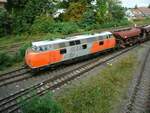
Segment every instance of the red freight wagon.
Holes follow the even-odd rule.
[[[121,47],[126,47],[127,45],[131,45],[136,43],[140,40],[138,40],[140,37],[141,33],[141,29],[139,28],[132,28],[130,29],[121,31],[117,31],[113,32],[113,33],[117,39],[117,41]]]
[[[140,28],[142,29],[142,34],[143,38],[149,40],[150,38],[150,25]]]

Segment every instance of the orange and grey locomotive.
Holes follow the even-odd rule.
[[[78,58],[83,57],[87,55],[92,54],[109,49],[114,48],[116,45],[116,41],[114,36],[113,36],[111,32],[102,32],[104,33],[99,33],[91,35],[81,35],[72,37],[65,39],[60,39],[52,41],[45,41],[33,42],[32,44],[32,48],[28,49],[27,49],[25,57],[26,64],[32,69],[44,68],[45,67],[53,65],[70,60],[72,60]]]
[[[60,39],[52,41],[47,40],[47,41],[32,42],[32,48],[27,49],[26,51],[25,58],[25,62],[28,66],[30,68],[33,70],[40,70],[46,67],[50,67],[59,64],[72,60],[72,61],[76,59],[83,59],[87,56],[92,55],[108,50],[116,48],[125,48],[126,46],[130,46],[132,45],[148,39],[149,36],[150,38],[150,26],[144,26],[146,27],[137,28],[139,27],[113,32],[105,32],[93,34],[81,35],[70,37],[69,37],[65,39]]]

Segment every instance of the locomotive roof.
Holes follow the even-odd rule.
[[[69,37],[65,39],[57,39],[52,41],[48,40],[43,41],[33,42],[32,43],[33,46],[41,46],[55,44],[65,42],[73,41],[74,40],[78,40],[85,39],[93,37],[103,36],[113,34],[110,32],[103,32],[101,33],[89,34],[83,35],[79,35],[71,37]]]
[[[110,32],[103,32],[101,33],[89,34],[83,35],[79,35],[72,37],[68,38],[71,40],[77,40],[89,38],[94,37],[108,35],[113,34]]]
[[[33,47],[34,46],[40,46],[53,44],[67,41],[68,40],[62,39],[58,39],[53,41],[47,40],[44,41],[32,42]]]

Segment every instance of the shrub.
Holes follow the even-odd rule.
[[[26,49],[31,45],[29,44],[25,44],[21,47],[20,48],[15,57],[17,62],[18,62],[22,61],[25,55]]]
[[[92,30],[90,29],[94,27],[96,22],[95,13],[92,9],[90,9],[85,12],[84,13],[80,22],[79,23],[80,27],[87,30]]]
[[[0,70],[4,68],[5,67],[11,66],[13,64],[14,60],[13,56],[12,56],[5,52],[0,52]]]
[[[22,108],[23,112],[26,113],[63,113],[63,111],[60,107],[52,98],[50,94],[47,95],[43,97],[36,97],[31,100],[27,102],[23,103]]]
[[[51,17],[43,16],[39,16],[41,17],[37,17],[34,22],[34,24],[33,24],[31,29],[32,31],[32,33],[37,33],[41,32],[48,33],[50,28],[51,28],[52,30],[51,25],[53,25],[54,21]]]
[[[32,28],[31,28],[33,33],[40,33],[38,32],[47,33],[54,33],[69,34],[75,32],[77,32],[79,28],[77,24],[72,22],[56,22],[50,17],[42,16],[44,17],[39,17],[35,20],[33,26],[32,24]]]
[[[79,28],[77,24],[72,22],[59,22],[54,25],[56,25],[54,31],[55,32],[61,33],[66,35],[69,34],[74,33],[79,31]]]

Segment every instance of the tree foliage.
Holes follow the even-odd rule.
[[[0,37],[6,35],[7,35],[11,33],[11,17],[10,17],[5,9],[1,9],[0,7]]]
[[[114,1],[110,1],[109,8],[109,10],[114,20],[120,20],[124,18],[125,14],[125,9],[122,7],[120,2],[119,1],[115,1],[115,0]]]
[[[63,17],[65,21],[79,21],[81,18],[86,9],[86,7],[79,2],[74,2],[70,4],[66,12]]]
[[[66,25],[68,24],[65,22],[71,22],[69,23],[75,22],[75,27],[77,24],[82,27],[81,28],[93,26],[95,24],[100,24],[109,23],[110,21],[119,20],[123,19],[125,14],[123,9],[120,4],[120,0],[96,0],[96,4],[94,5],[90,4],[95,0],[62,0],[64,1],[56,0],[8,0],[8,2],[6,6],[7,10],[8,11],[10,16],[9,15],[8,17],[8,13],[4,11],[0,11],[0,32],[3,36],[5,30],[4,27],[3,23],[5,22],[10,24],[11,25],[6,27],[8,28],[12,28],[13,33],[31,32],[35,30],[29,28],[36,28],[35,26],[45,32],[57,31],[58,33],[58,29],[62,29],[60,31],[64,30],[59,26]],[[53,13],[62,8],[66,9],[65,10],[65,13],[61,14],[59,18],[55,19],[53,17]],[[50,24],[59,28],[57,29],[53,30],[48,30]],[[4,12],[7,13],[7,17],[6,14],[4,17]],[[70,29],[68,25],[68,28],[65,26],[66,29]],[[53,20],[52,22],[51,24],[51,20]]]

